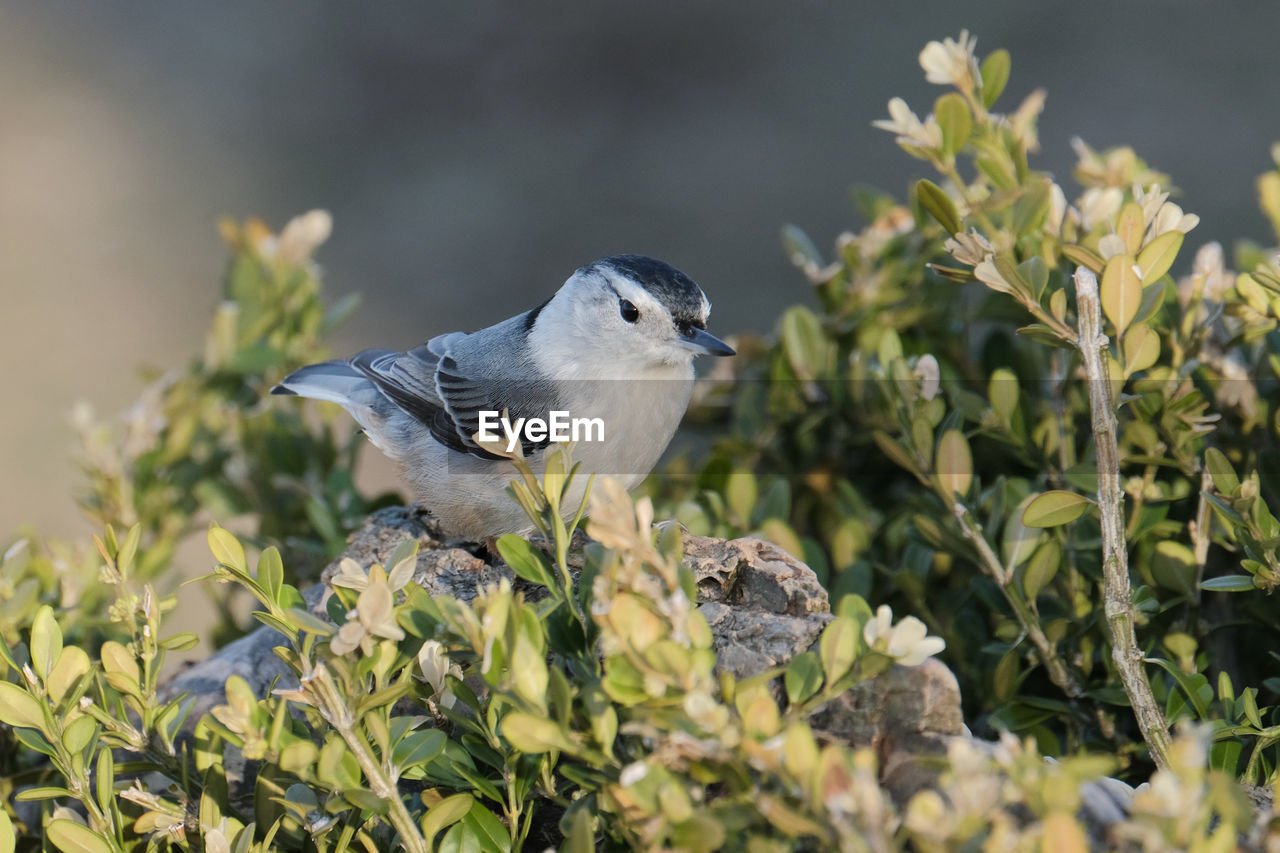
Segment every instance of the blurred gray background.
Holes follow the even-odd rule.
[[[1010,110],[1034,87],[1049,89],[1037,165],[1069,178],[1074,134],[1099,147],[1127,142],[1181,184],[1183,206],[1203,217],[1191,243],[1268,234],[1255,206],[1253,178],[1269,165],[1268,144],[1280,136],[1280,52],[1273,47],[1280,16],[1276,3],[1084,2],[745,3],[741,2],[361,4],[354,3],[108,3],[0,2],[0,376],[0,538],[29,521],[54,534],[81,532],[71,498],[77,482],[67,412],[82,398],[111,416],[133,402],[140,365],[180,365],[201,349],[206,320],[218,299],[223,250],[214,225],[222,214],[263,216],[275,226],[312,206],[332,210],[336,232],[320,253],[330,295],[363,292],[365,305],[333,342],[338,353],[373,345],[408,347],[438,332],[484,326],[545,299],[576,266],[602,255],[631,250],[664,258],[697,278],[715,301],[714,331],[769,330],[781,308],[808,295],[778,247],[778,226],[797,222],[825,249],[841,230],[860,225],[848,201],[848,187],[868,183],[898,194],[922,168],[870,125],[899,94],[923,115],[942,89],[926,84],[916,58],[924,43],[968,29],[977,35],[979,56],[1004,46],[1013,53],[1013,78],[999,106]]]

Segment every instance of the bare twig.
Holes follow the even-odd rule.
[[[1142,665],[1144,656],[1137,644],[1132,607],[1119,467],[1118,426],[1104,353],[1108,353],[1109,342],[1102,330],[1102,318],[1097,278],[1086,267],[1079,267],[1075,274],[1079,324],[1078,346],[1082,356],[1087,378],[1098,471],[1097,495],[1101,518],[1105,613],[1112,637],[1112,655],[1144,738],[1157,767],[1167,767],[1170,742],[1168,724],[1156,703]]]

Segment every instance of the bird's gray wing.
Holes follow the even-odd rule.
[[[402,411],[426,427],[435,440],[452,450],[488,458],[498,458],[480,448],[461,435],[436,387],[436,371],[441,356],[446,352],[450,340],[466,336],[460,332],[437,337],[406,353],[382,349],[370,349],[361,352],[347,362],[374,386],[379,393]]]
[[[476,443],[473,437],[479,431],[481,411],[508,412],[512,422],[519,417],[547,417],[555,397],[545,382],[529,381],[522,374],[529,368],[521,336],[512,337],[504,326],[525,321],[522,316],[474,334],[455,333],[440,336],[406,353],[384,350],[365,350],[348,362],[397,407],[426,427],[436,441],[452,450],[486,459],[502,459]],[[546,446],[549,442],[523,443],[526,456]]]
[[[486,411],[504,413],[513,424],[520,418],[548,418],[551,411],[561,407],[554,383],[537,375],[527,351],[526,336],[529,320],[526,313],[484,330],[448,341],[438,361],[435,374],[437,391],[461,440],[473,454],[489,456],[472,438],[480,429],[480,413]],[[524,454],[530,455],[550,445],[549,439],[536,442],[522,441]]]

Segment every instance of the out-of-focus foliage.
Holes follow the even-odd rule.
[[[175,548],[187,535],[206,526],[209,518],[249,520],[256,543],[286,545],[295,556],[291,570],[309,578],[344,546],[345,536],[374,506],[356,491],[351,475],[362,437],[327,422],[305,418],[297,406],[281,406],[266,397],[273,383],[298,366],[327,357],[321,339],[350,313],[358,300],[349,297],[327,308],[321,299],[319,269],[310,256],[330,235],[329,214],[314,210],[291,221],[277,236],[258,220],[221,223],[222,235],[231,252],[222,293],[202,354],[186,367],[152,376],[138,402],[125,415],[122,431],[99,422],[85,409],[76,414],[89,488],[81,502],[94,522],[125,528],[141,524],[145,561],[138,570],[150,578],[169,564]]]
[[[154,376],[114,428],[82,405],[73,416],[82,441],[81,461],[87,480],[81,503],[90,519],[104,527],[139,531],[131,540],[131,569],[136,577],[172,591],[182,578],[165,577],[178,547],[215,518],[251,531],[255,544],[287,547],[293,556],[289,570],[308,578],[345,545],[345,535],[372,509],[394,497],[364,498],[353,487],[352,473],[361,439],[319,417],[304,418],[296,407],[271,405],[264,397],[276,379],[299,365],[325,356],[321,338],[355,307],[351,298],[326,308],[320,297],[319,271],[310,254],[329,236],[329,215],[315,210],[290,222],[277,236],[258,220],[220,226],[230,252],[222,293],[202,355],[185,368]],[[107,615],[114,590],[101,582],[101,551],[89,544],[50,541],[31,535],[7,541],[0,567],[0,639],[13,645],[44,604],[56,608],[68,644],[91,648],[120,634]],[[217,631],[223,639],[240,631],[229,620]]]
[[[1170,201],[1171,183],[1127,147],[1100,152],[1077,140],[1076,191],[1033,168],[1043,91],[997,112],[1010,71],[1009,53],[998,49],[979,61],[964,36],[930,44],[920,56],[928,80],[948,88],[923,119],[895,97],[881,126],[933,175],[917,182],[905,203],[867,191],[857,197],[871,225],[840,236],[832,259],[795,227],[784,230],[785,248],[811,285],[817,306],[798,305],[783,313],[774,342],[747,341],[723,384],[703,391],[706,407],[726,414],[730,427],[706,460],[673,467],[692,476],[657,481],[659,501],[695,532],[727,535],[750,531],[780,543],[824,574],[834,599],[847,592],[904,605],[948,641],[947,660],[960,677],[969,716],[981,732],[1002,729],[1036,737],[1042,750],[1057,756],[1085,747],[1117,753],[1123,764],[1146,759],[1112,655],[1112,639],[1104,613],[1095,432],[1078,343],[1074,270],[1082,264],[1099,277],[1118,434],[1133,617],[1156,699],[1170,721],[1193,717],[1215,727],[1212,764],[1252,781],[1274,783],[1280,761],[1280,627],[1274,599],[1280,526],[1271,507],[1279,502],[1280,266],[1275,252],[1242,242],[1233,272],[1218,244],[1182,249],[1198,220]],[[1262,208],[1280,237],[1280,151],[1276,168],[1258,180]]]

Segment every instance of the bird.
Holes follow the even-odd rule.
[[[541,474],[556,438],[574,437],[573,458],[581,473],[614,476],[629,490],[647,476],[674,435],[692,397],[695,356],[733,356],[734,349],[706,329],[711,303],[694,279],[663,261],[631,253],[600,258],[577,269],[549,299],[535,307],[479,331],[443,333],[410,350],[367,349],[350,358],[307,365],[286,376],[271,392],[336,402],[355,419],[372,443],[397,464],[419,504],[435,520],[443,537],[473,542],[491,542],[504,533],[528,534],[535,528],[523,509],[505,490],[518,475],[509,456],[519,450],[536,474]],[[562,505],[567,519],[577,510],[587,477],[576,477],[577,491]],[[549,427],[558,412],[563,430],[556,436]],[[585,437],[570,430],[582,424]]]

